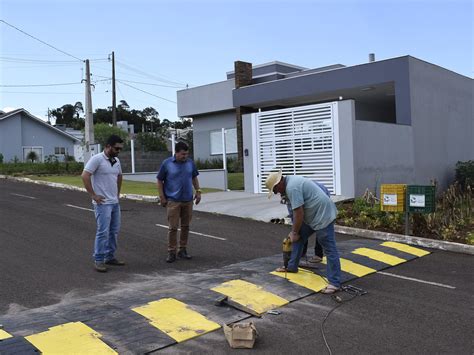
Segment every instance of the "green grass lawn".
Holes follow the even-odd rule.
[[[121,193],[126,194],[137,194],[142,195],[157,196],[158,194],[156,183],[148,182],[139,182],[123,180],[122,189]],[[41,175],[29,175],[28,177],[34,180],[40,180],[71,185],[79,187],[83,187],[81,176],[65,175],[51,175],[47,176]],[[244,190],[244,177],[243,173],[228,173],[228,188],[231,190]],[[201,192],[205,193],[216,192],[221,190],[207,188],[203,188]]]
[[[121,193],[126,194],[135,194],[142,195],[157,196],[158,194],[156,183],[146,182],[139,182],[123,180]],[[65,175],[61,176],[27,176],[34,180],[39,180],[46,181],[71,185],[79,187],[83,187],[82,180],[80,176],[70,176]],[[216,189],[211,189],[203,188],[201,192],[206,193],[220,191]]]
[[[244,173],[228,173],[228,189],[233,190],[244,190]]]

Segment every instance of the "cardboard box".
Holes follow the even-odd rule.
[[[253,348],[256,339],[258,334],[254,325],[251,321],[250,323],[245,323],[233,324],[228,326],[224,324],[223,328],[225,336],[231,348],[244,348],[248,349]]]

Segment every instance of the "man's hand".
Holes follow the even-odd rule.
[[[166,207],[168,202],[166,198],[167,197],[160,197],[160,203],[162,207]]]
[[[293,231],[291,231],[288,236],[290,239],[292,243],[298,241],[300,238],[299,234],[298,234]]]
[[[105,198],[103,196],[97,195],[93,195],[92,198],[96,203],[100,205],[101,204],[104,202]]]
[[[196,206],[197,205],[200,203],[201,199],[201,192],[199,191],[197,191],[194,198]]]

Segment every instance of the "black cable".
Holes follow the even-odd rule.
[[[75,85],[82,84],[79,82],[73,82],[71,83],[62,83],[44,84],[32,84],[14,85],[0,85],[0,87],[43,87],[56,86],[60,86]]]
[[[328,342],[325,335],[324,326],[325,323],[329,317],[334,311],[345,303],[347,303],[359,296],[366,294],[367,292],[361,289],[356,289],[356,291],[355,292],[353,288],[346,288],[344,285],[341,290],[352,295],[353,296],[347,299],[343,299],[337,295],[333,295],[332,297],[338,304],[331,309],[326,315],[321,324],[320,328],[321,332],[324,342],[329,354],[332,355],[332,352]]]
[[[158,98],[172,103],[176,104],[176,102],[159,96],[146,91],[135,87],[126,83],[123,82],[119,80],[115,80],[117,81],[124,85],[129,87],[147,94]]]
[[[9,26],[22,33],[46,45],[55,50],[73,58],[82,62],[84,62],[84,60],[77,57],[62,50],[61,50],[54,46],[49,44],[46,42],[28,33],[1,19],[0,18],[0,22],[2,22],[8,26]]]

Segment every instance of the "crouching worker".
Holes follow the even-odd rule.
[[[337,215],[337,209],[334,203],[324,192],[321,188],[314,184],[312,180],[299,176],[283,176],[281,171],[269,174],[265,184],[269,191],[269,198],[274,194],[286,195],[293,209],[293,224],[292,229],[289,235],[293,245],[293,250],[289,264],[287,269],[283,268],[279,268],[275,271],[282,272],[298,272],[298,268],[299,260],[303,251],[303,247],[309,236],[314,232],[319,243],[322,247],[327,259],[327,276],[329,284],[321,293],[330,294],[334,293],[340,289],[341,270],[338,250],[336,246],[334,228],[334,222]]]

